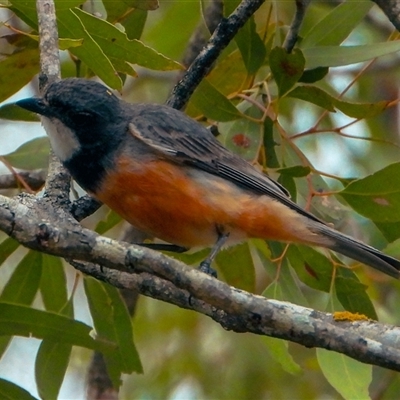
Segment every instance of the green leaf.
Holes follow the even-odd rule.
[[[42,271],[41,268],[41,253],[30,250],[27,254],[19,263],[5,286],[0,296],[0,301],[28,305],[32,303],[38,290]]]
[[[40,121],[40,118],[36,114],[26,110],[14,104],[7,104],[0,107],[0,119],[15,121],[19,121],[36,122]]]
[[[125,62],[129,62],[133,64],[137,64],[150,69],[167,71],[172,70],[182,69],[180,64],[166,57],[135,39],[130,41],[127,36],[113,25],[106,21],[95,17],[79,9],[74,9],[73,11],[77,17],[81,20],[86,29],[102,50],[110,59],[115,58]]]
[[[35,363],[35,376],[38,392],[41,399],[46,400],[57,399],[67,368],[72,348],[71,345],[51,340],[44,339],[39,347]]]
[[[120,383],[120,373],[142,372],[142,368],[136,348],[133,341],[133,336],[131,319],[125,304],[117,289],[107,284],[96,280],[90,277],[85,277],[84,284],[85,290],[88,300],[91,314],[97,334],[101,338],[108,340],[117,344],[117,349],[111,354],[106,355],[105,358],[109,374],[115,387],[119,387]]]
[[[236,120],[228,125],[230,127],[226,130],[228,131],[222,130],[222,125],[220,130],[224,135],[224,144],[228,149],[250,162],[252,162],[258,158],[259,151],[262,139],[262,133],[263,127],[260,123],[244,118]]]
[[[48,159],[49,155],[50,147],[49,141],[47,137],[39,137],[41,138],[36,138],[21,145],[18,149],[13,152],[3,156],[13,167],[28,170],[32,170],[42,168],[46,168],[48,164]]]
[[[254,75],[257,71],[263,64],[266,56],[266,50],[263,42],[258,34],[256,30],[256,26],[254,20],[254,16],[251,16],[243,27],[239,31],[235,36],[235,40],[241,53],[243,60],[247,70],[250,75]]]
[[[36,49],[26,48],[4,58],[0,63],[0,102],[2,102],[8,98],[30,82],[34,76],[40,71],[39,62],[39,53],[37,47]],[[18,79],[10,79],[17,73],[18,75]]]
[[[19,247],[19,243],[14,239],[13,239],[9,237],[4,240],[4,241],[0,243],[0,266],[4,263],[7,258]]]
[[[281,174],[288,175],[294,177],[303,177],[309,175],[311,171],[310,167],[306,167],[299,165],[291,167],[283,168],[278,169],[277,172]]]
[[[269,64],[279,91],[279,97],[282,97],[286,93],[298,82],[304,71],[305,61],[304,57],[300,49],[296,48],[290,54],[286,52],[286,50],[280,47],[276,47],[271,50],[269,57]]]
[[[300,375],[302,371],[300,365],[295,362],[289,351],[288,342],[277,338],[263,336],[262,339],[263,342],[266,346],[270,354],[281,366],[283,370],[293,375]]]
[[[313,248],[297,245],[291,245],[288,249],[286,254],[300,279],[302,281],[309,286],[315,289],[327,292],[330,290],[332,280],[333,268],[331,261],[325,256]]]
[[[83,24],[74,11],[68,10],[58,14],[57,20],[59,31],[59,36],[62,37],[77,39],[83,39],[83,45],[75,48],[71,48],[70,52],[76,56],[81,60],[97,75],[108,85],[113,88],[118,89],[122,89],[122,82],[112,64],[110,60],[86,29]]]
[[[37,400],[36,398],[32,396],[29,392],[19,386],[18,386],[11,382],[4,379],[0,378],[0,398],[3,400]]]
[[[227,283],[235,287],[254,293],[255,289],[255,271],[248,243],[243,243],[223,250],[217,255],[216,260],[219,269],[222,273]]]
[[[295,88],[286,95],[286,96],[300,99],[319,106],[331,112],[335,112],[335,107],[350,117],[359,119],[372,117],[377,115],[387,108],[389,101],[382,101],[375,103],[352,103],[337,99],[321,89],[317,87],[309,85],[302,85]]]
[[[267,167],[272,168],[276,168],[280,166],[276,152],[276,148],[277,144],[274,139],[274,132],[273,130],[274,124],[271,118],[266,117],[264,121],[264,129],[263,142]]]
[[[304,71],[298,82],[307,83],[313,83],[321,80],[327,75],[329,71],[329,67],[316,67],[318,68],[309,69]]]
[[[364,400],[370,398],[368,388],[372,380],[372,367],[373,366],[361,363],[344,355],[323,349],[317,348],[317,358],[322,371],[325,377],[328,381],[340,394],[345,400]]]
[[[138,9],[135,9],[125,18],[121,22],[125,29],[126,34],[129,39],[135,39],[139,40],[142,35],[147,19],[147,11],[142,10]]]
[[[354,29],[364,18],[373,6],[373,4],[369,1],[347,1],[334,8],[326,17],[319,20],[303,38],[299,45],[303,48],[318,46],[338,45],[343,42]]]
[[[335,280],[335,287],[337,298],[345,309],[347,311],[355,313],[360,313],[365,315],[372,319],[377,320],[378,318],[372,302],[367,293],[366,294],[367,286],[361,283],[353,272],[342,268],[343,269],[338,270],[338,275]],[[344,272],[346,272],[346,276],[344,276]]]
[[[202,112],[206,117],[218,121],[225,122],[244,117],[242,115],[230,100],[229,100],[220,92],[205,78],[199,85],[191,97],[190,104]]]
[[[305,66],[310,69],[318,67],[331,67],[348,65],[369,60],[400,51],[400,41],[391,41],[366,45],[352,46],[323,46],[303,49],[303,53],[306,61]]]
[[[360,214],[374,221],[391,223],[400,221],[400,163],[394,163],[371,175],[361,179],[354,181],[347,186],[340,194],[352,208]]]
[[[331,112],[335,112],[334,104],[336,100],[330,95],[326,92],[319,88],[315,86],[308,86],[302,85],[298,86],[289,92],[287,95],[289,97],[300,99],[311,103],[321,107],[326,110]]]
[[[99,221],[95,229],[95,231],[101,235],[102,235],[114,227],[119,223],[121,222],[122,218],[115,212],[111,210],[109,210],[108,214],[107,212],[106,218]]]
[[[64,268],[61,259],[57,257],[44,254],[42,254],[42,274],[40,282],[40,289],[44,305],[46,310],[62,314],[72,318],[74,315],[69,312],[73,311],[68,306],[67,281]]]
[[[56,314],[35,309],[25,306],[0,302],[0,335],[15,335],[20,336],[52,339],[63,343],[70,344],[109,353],[115,351],[115,344],[104,341],[100,339],[95,339],[91,336],[92,328],[84,323]]]

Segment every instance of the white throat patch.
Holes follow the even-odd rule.
[[[63,162],[69,160],[80,148],[80,144],[75,134],[58,119],[51,119],[42,116],[42,124],[45,129],[47,134],[49,137],[51,145],[56,156]]]

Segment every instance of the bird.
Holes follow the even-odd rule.
[[[69,78],[48,84],[41,97],[32,97],[15,102],[18,106],[42,116],[42,123],[48,135],[54,152],[75,180],[87,193],[108,206],[131,224],[143,231],[166,242],[184,248],[211,247],[210,255],[200,264],[200,270],[213,274],[210,264],[221,248],[253,238],[317,246],[329,249],[374,268],[394,278],[400,278],[400,261],[374,248],[336,230],[292,201],[286,189],[254,166],[224,147],[208,129],[182,112],[165,105],[151,104],[131,104],[119,98],[102,83],[83,78]]]

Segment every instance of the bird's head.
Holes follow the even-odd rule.
[[[85,79],[71,78],[52,83],[46,89],[43,97],[34,97],[21,100],[16,103],[20,107],[44,116],[43,122],[57,156],[63,161],[70,159],[73,155],[83,147],[88,148],[101,145],[109,139],[110,131],[106,128],[111,124],[118,121],[122,112],[119,99],[106,87],[99,83]]]

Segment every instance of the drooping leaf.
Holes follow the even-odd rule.
[[[48,163],[48,159],[50,148],[49,141],[47,137],[39,137],[25,143],[21,145],[18,149],[13,152],[3,156],[13,167],[28,170],[32,170],[47,167]]]
[[[274,125],[272,120],[268,116],[264,121],[264,128],[263,141],[266,163],[267,167],[272,168],[276,168],[280,166],[276,152],[276,148],[277,144],[274,139],[274,133],[273,129]]]
[[[281,97],[285,94],[298,82],[304,71],[305,61],[304,57],[300,49],[294,49],[292,53],[287,53],[286,50],[280,47],[276,47],[271,50],[269,57],[269,64],[279,91],[279,97]]]
[[[0,398],[4,400],[38,400],[33,396],[29,393],[29,392],[17,385],[11,382],[4,379],[0,378]]]
[[[131,319],[125,304],[116,288],[87,276],[84,281],[85,290],[88,300],[90,310],[98,336],[117,344],[117,349],[111,354],[105,355],[105,358],[109,374],[115,387],[119,387],[120,383],[120,376],[121,372],[128,373],[136,372],[141,373],[142,369],[138,353],[134,344]]]
[[[70,344],[105,352],[111,352],[115,351],[115,344],[99,339],[95,339],[91,336],[92,328],[84,323],[56,314],[31,308],[26,306],[0,302],[0,335],[12,335],[28,337],[45,338],[56,340],[62,343]]]
[[[225,249],[218,254],[216,258],[216,262],[220,270],[228,283],[233,286],[253,293],[255,290],[255,271],[250,252],[248,243],[243,243],[236,246]]]
[[[318,46],[327,46],[340,45],[354,29],[364,18],[373,6],[373,4],[368,1],[348,1],[338,5],[325,17],[318,21],[303,38],[299,45],[303,48]]]
[[[256,26],[254,20],[254,15],[248,19],[248,20],[235,36],[235,40],[241,53],[243,60],[247,70],[250,75],[254,75],[264,62],[266,55],[266,50],[263,42],[258,34],[256,30]]]
[[[31,304],[38,290],[42,271],[41,266],[42,260],[41,253],[30,250],[27,254],[18,264],[13,273],[4,287],[0,297],[0,301],[27,305]]]
[[[68,307],[67,282],[64,268],[61,259],[58,257],[42,254],[42,274],[40,282],[40,290],[43,302],[46,310],[56,312],[72,318],[73,317],[72,308]]]
[[[319,348],[317,350],[317,356],[318,362],[325,377],[328,381],[340,394],[345,400],[364,400],[370,398],[368,389],[372,379],[372,366],[360,362],[339,353]]]
[[[374,221],[391,223],[400,221],[400,163],[394,163],[375,173],[364,178],[354,181],[339,193],[348,203],[353,209],[362,215]]]
[[[313,83],[322,80],[329,72],[329,68],[327,67],[316,67],[318,68],[309,69],[304,71],[298,82],[305,83]]]
[[[347,46],[324,46],[307,48],[303,49],[303,52],[306,62],[305,61],[306,68],[329,67],[334,67],[348,65],[369,60],[400,51],[400,41],[392,41],[390,42],[385,42],[365,45]]]
[[[295,88],[286,95],[286,96],[300,99],[317,105],[331,112],[335,112],[335,107],[350,117],[357,118],[368,118],[380,114],[385,109],[386,109],[389,103],[388,101],[381,101],[374,103],[352,103],[337,99],[318,87],[309,85],[302,85]]]
[[[50,339],[44,339],[39,347],[35,363],[35,378],[39,395],[41,399],[46,400],[57,399],[67,368],[69,361],[72,348],[70,344],[61,343]]]
[[[8,257],[19,247],[19,243],[14,239],[13,240],[10,236],[0,243],[0,267]]]
[[[267,348],[271,356],[280,364],[284,371],[288,372],[292,375],[301,375],[302,369],[299,364],[296,363],[289,351],[289,347],[288,342],[277,338],[263,336],[262,341]]]

